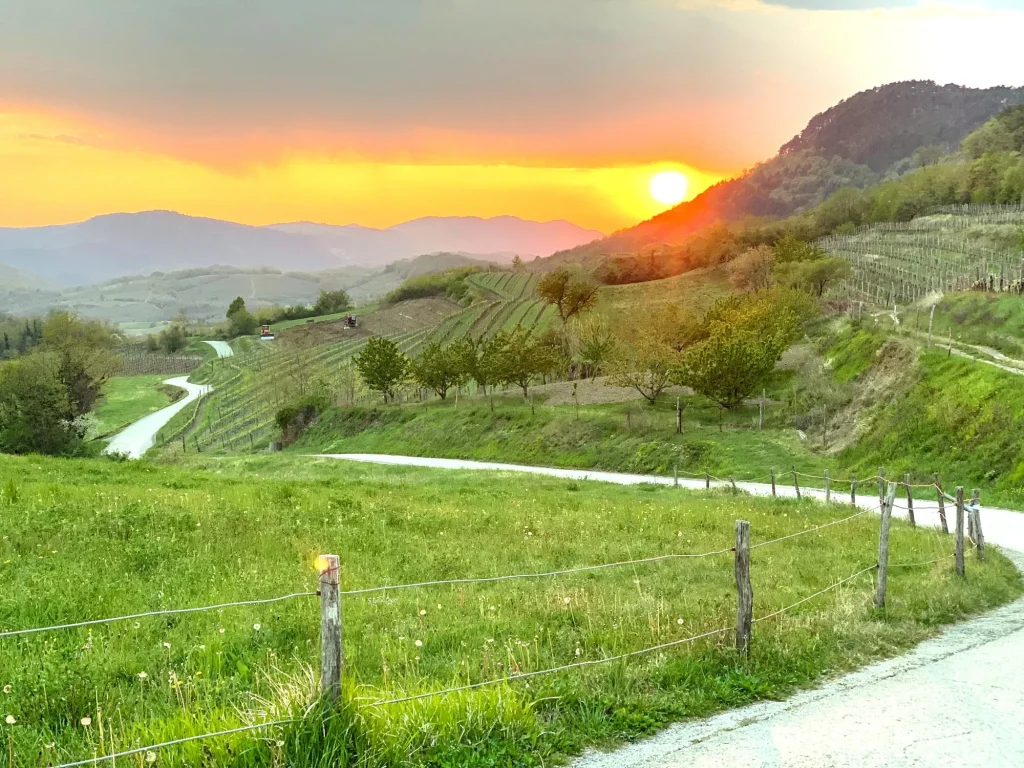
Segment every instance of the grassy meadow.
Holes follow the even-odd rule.
[[[983,565],[970,560],[965,581],[954,578],[951,560],[892,571],[888,609],[873,609],[871,573],[755,627],[751,657],[741,660],[732,648],[735,601],[732,555],[703,556],[547,578],[386,591],[344,598],[346,679],[343,705],[329,713],[315,706],[320,611],[316,597],[0,639],[0,727],[9,766],[43,766],[271,719],[299,718],[294,724],[136,755],[129,764],[247,766],[547,766],[590,745],[607,746],[650,733],[671,721],[787,694],[828,676],[907,649],[944,625],[1020,595],[1020,576],[997,551]],[[536,572],[672,553],[703,553],[731,547],[736,519],[750,520],[754,544],[844,516],[848,507],[642,486],[630,488],[543,478],[366,466],[279,455],[258,457],[199,457],[180,467],[92,460],[0,457],[0,631],[174,607],[197,606],[316,590],[316,555],[331,552],[341,555],[343,590],[457,577]],[[878,520],[869,516],[752,551],[755,617],[769,614],[875,562]],[[645,656],[452,695],[378,706],[388,699],[628,652],[724,628],[721,634]],[[951,539],[896,523],[892,535],[892,563],[914,563],[950,555]]]
[[[135,421],[170,404],[172,400],[167,390],[176,389],[168,387],[162,383],[170,377],[165,375],[132,376],[114,377],[108,381],[93,413],[96,422],[92,432],[97,436],[113,435]]]

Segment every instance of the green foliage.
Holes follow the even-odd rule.
[[[406,280],[397,288],[389,293],[385,298],[385,302],[393,304],[403,301],[434,296],[444,296],[453,301],[460,302],[465,299],[469,291],[470,285],[468,279],[471,275],[479,271],[478,267],[469,266],[414,277]]]
[[[843,280],[853,277],[854,271],[850,263],[840,258],[820,258],[813,261],[792,262],[780,264],[776,271],[780,283],[786,286],[803,290],[819,298],[823,296],[828,287]]]
[[[226,313],[226,318],[230,320],[235,314],[246,309],[245,301],[241,296],[237,296],[230,304]]]
[[[589,275],[578,270],[571,270],[567,267],[561,266],[541,277],[537,287],[537,294],[547,303],[555,306],[563,325],[573,317],[593,307],[596,301],[599,286]]]
[[[754,332],[724,325],[715,327],[707,339],[695,345],[685,353],[681,366],[677,369],[676,378],[679,383],[690,387],[727,409],[739,405],[759,388],[773,370],[784,349],[771,341],[762,338]]]
[[[282,434],[282,442],[286,445],[293,443],[330,405],[330,401],[322,394],[317,393],[301,397],[291,403],[280,408],[275,415],[275,424]]]
[[[16,454],[36,453],[49,454],[72,454],[78,449],[85,430],[77,419],[79,414],[72,403],[62,378],[60,358],[54,353],[37,353],[19,359],[0,364],[0,452]]]
[[[399,348],[397,343],[389,339],[378,337],[372,337],[358,354],[354,356],[353,360],[362,379],[368,388],[382,394],[385,402],[394,398],[396,388],[406,380],[409,372],[409,360]]]
[[[1024,149],[1024,105],[1009,108],[989,121],[983,126],[964,140],[962,146],[963,151],[973,159],[978,159],[989,153],[1020,152]]]
[[[409,369],[410,374],[422,388],[435,392],[442,400],[446,399],[449,389],[465,384],[474,367],[469,356],[474,353],[466,340],[458,340],[446,345],[438,341],[431,341],[424,345],[419,355],[410,362]]]
[[[184,349],[188,344],[188,339],[184,323],[174,322],[160,333],[158,339],[159,348],[168,354],[174,354]]]
[[[121,371],[122,362],[116,353],[116,348],[122,339],[101,321],[81,319],[72,312],[57,311],[50,314],[44,322],[42,330],[42,349],[52,354],[57,361],[59,374],[75,417],[88,413],[94,406],[107,380]]]
[[[517,325],[511,332],[501,331],[492,339],[492,350],[496,379],[508,385],[515,385],[522,389],[524,398],[528,396],[530,384],[539,376],[551,371],[556,362],[550,348],[539,339],[534,337],[533,329],[527,329]]]
[[[242,297],[237,297],[231,303],[226,315],[228,322],[228,334],[229,338],[251,335],[255,333],[258,324],[256,318],[248,310]]]
[[[827,255],[824,249],[815,244],[806,242],[800,239],[792,232],[787,232],[775,245],[773,249],[776,263],[780,264],[801,263],[824,259]]]
[[[3,497],[6,503],[12,505],[18,502],[18,491],[17,486],[13,478],[9,478],[4,486]]]
[[[352,302],[347,292],[339,289],[331,291],[322,289],[312,309],[314,315],[320,315],[333,314],[348,311],[352,306]]]

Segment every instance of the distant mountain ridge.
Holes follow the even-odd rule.
[[[1024,88],[1000,87],[977,90],[956,85],[940,86],[930,81],[911,81],[885,85],[856,94],[811,119],[805,129],[782,147],[777,155],[736,178],[718,183],[700,195],[633,227],[623,229],[603,239],[555,254],[551,261],[582,261],[607,255],[631,253],[655,244],[677,244],[698,230],[718,221],[734,221],[749,216],[787,216],[815,206],[842,187],[867,188],[886,177],[919,167],[931,147],[953,151],[965,137],[1008,106],[1024,103]]]
[[[124,276],[224,265],[242,268],[272,267],[285,270],[319,271],[351,266],[379,269],[393,262],[435,252],[458,252],[480,254],[507,253],[528,256],[544,255],[603,237],[602,233],[561,221],[537,222],[506,216],[487,219],[468,217],[438,217],[419,219],[381,230],[357,225],[335,226],[301,222],[260,227],[164,211],[100,215],[80,223],[29,228],[0,228],[0,263],[58,285],[92,285]]]

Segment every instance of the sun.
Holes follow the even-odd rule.
[[[688,185],[687,179],[682,173],[675,171],[665,171],[656,174],[650,179],[649,189],[651,197],[656,201],[665,205],[675,205],[682,202],[686,196]]]

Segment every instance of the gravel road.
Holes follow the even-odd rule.
[[[138,459],[154,445],[156,436],[160,429],[168,423],[175,415],[197,399],[211,390],[210,386],[190,383],[186,377],[178,377],[166,380],[165,384],[175,386],[186,390],[187,395],[178,401],[135,422],[112,438],[104,450],[105,454],[121,453],[132,459]]]
[[[870,666],[782,702],[763,702],[706,719],[678,723],[651,739],[607,753],[591,752],[573,762],[573,768],[841,768],[944,768],[1024,766],[1024,731],[1019,723],[1024,712],[1024,599],[982,617],[957,625],[905,655]],[[323,458],[384,464],[539,474],[570,479],[630,484],[649,483],[672,485],[672,478],[591,471],[546,468],[460,460],[361,454],[323,454]],[[987,541],[999,545],[1024,570],[1024,513],[984,506],[982,519]],[[918,524],[938,525],[937,503],[914,500]],[[867,486],[858,495],[858,507],[875,508],[878,504],[877,485],[874,496]],[[770,484],[736,483],[740,489],[756,495],[771,494]],[[679,479],[680,487],[704,488],[704,480]],[[778,486],[778,495],[795,497],[794,488]],[[803,495],[823,498],[824,492],[805,488]]]
[[[218,341],[209,340],[202,342],[210,345],[216,351],[219,358],[225,358],[234,356],[233,350],[227,342],[223,341]]]

